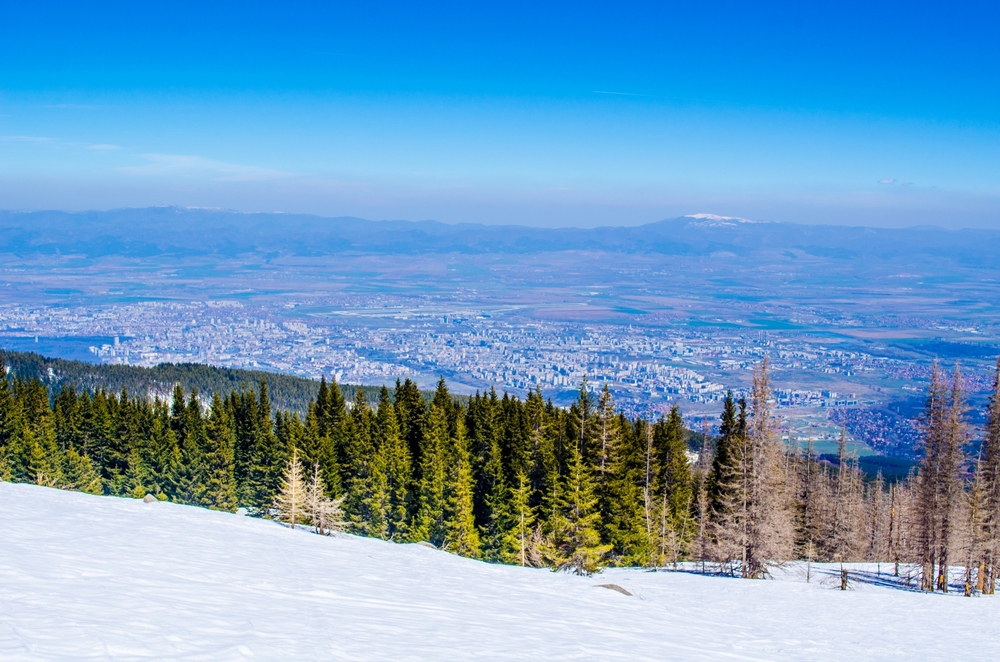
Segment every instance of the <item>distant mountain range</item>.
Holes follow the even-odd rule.
[[[29,212],[0,211],[0,253],[24,255],[37,254],[76,254],[90,257],[117,256],[129,257],[262,254],[322,255],[352,253],[401,254],[520,254],[567,251],[595,251],[700,256],[722,253],[743,256],[774,252],[834,259],[946,258],[968,266],[1000,268],[1000,231],[976,229],[952,231],[934,227],[894,229],[752,221],[709,214],[696,214],[633,227],[563,228],[558,229],[470,224],[451,225],[432,221],[373,221],[348,217],[327,218],[301,214],[253,213],[172,207],[155,207],[72,213],[53,211]]]

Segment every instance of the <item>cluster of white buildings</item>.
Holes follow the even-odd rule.
[[[388,316],[378,308],[350,310],[350,315],[296,316],[294,309],[253,307],[234,302],[140,303],[93,307],[45,307],[0,306],[0,335],[106,337],[109,341],[90,347],[95,360],[148,366],[164,362],[195,362],[241,368],[262,369],[313,377],[324,375],[348,383],[382,383],[409,376],[428,382],[439,374],[472,388],[489,387],[518,392],[539,388],[548,392],[575,389],[585,376],[594,384],[608,383],[620,402],[678,401],[709,402],[723,398],[727,386],[746,386],[751,369],[768,353],[776,371],[794,370],[848,374],[875,369],[878,362],[867,355],[819,346],[794,345],[759,333],[725,332],[678,326],[639,327],[627,325],[556,322],[517,318],[514,314],[463,314]],[[845,406],[856,402],[856,398],[810,390],[778,391],[778,406]]]

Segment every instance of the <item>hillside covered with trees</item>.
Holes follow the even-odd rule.
[[[658,420],[630,419],[616,410],[607,388],[594,395],[585,381],[573,406],[559,409],[535,390],[524,400],[490,391],[463,402],[450,394],[443,379],[429,401],[410,380],[381,390],[374,402],[361,387],[346,396],[338,385],[321,382],[304,416],[273,406],[269,381],[210,397],[175,386],[171,400],[64,387],[52,395],[43,381],[10,376],[0,382],[0,478],[108,495],[156,498],[230,511],[243,506],[250,514],[401,542],[427,542],[451,552],[488,561],[592,572],[605,565],[660,566],[695,560],[706,570],[762,578],[773,564],[790,559],[888,562],[926,590],[946,590],[949,566],[967,567],[966,593],[992,592],[1000,547],[1000,396],[996,388],[976,456],[970,457],[960,374],[948,379],[936,367],[928,395],[920,471],[899,483],[865,479],[856,461],[842,451],[834,463],[815,456],[810,449],[786,449],[775,429],[766,359],[757,369],[749,402],[726,397],[719,435],[691,461],[679,409]]]
[[[32,352],[6,352],[0,348],[0,361],[10,369],[10,375],[15,378],[41,380],[54,392],[71,387],[78,392],[94,393],[102,389],[112,393],[119,393],[123,390],[134,395],[170,397],[175,385],[180,385],[185,392],[218,393],[224,397],[235,391],[259,384],[262,379],[267,379],[272,401],[276,407],[305,414],[311,401],[316,399],[320,385],[319,381],[296,376],[191,363],[174,364],[165,363],[149,368],[137,366],[110,364],[94,364],[78,361],[46,357]],[[378,398],[379,386],[363,386],[369,399]],[[359,387],[351,385],[341,385],[352,392]]]

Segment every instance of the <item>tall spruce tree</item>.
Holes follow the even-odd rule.
[[[386,513],[388,540],[406,540],[410,517],[410,487],[412,473],[409,446],[400,433],[397,412],[392,402],[387,388],[383,387],[380,394],[380,400],[376,416],[377,448],[383,459],[386,502],[384,506]]]
[[[252,406],[246,406],[246,413],[251,417],[246,421],[248,442],[246,465],[247,472],[244,489],[245,505],[250,512],[261,515],[267,514],[272,508],[275,496],[280,488],[284,471],[291,453],[291,449],[280,444],[275,432],[275,423],[266,380],[262,379],[259,385],[256,401]],[[246,395],[252,399],[252,392]]]
[[[597,414],[599,418],[600,450],[598,454],[599,473],[604,474],[609,455],[616,442],[618,432],[614,408],[613,398],[607,382],[604,382],[597,405]]]
[[[736,489],[738,437],[745,433],[745,429],[741,430],[738,425],[736,402],[731,391],[727,391],[723,404],[723,410],[720,416],[720,425],[708,488],[711,510],[720,514],[732,506],[733,498]]]
[[[147,476],[146,491],[160,499],[177,499],[180,477],[181,455],[174,431],[171,427],[169,409],[167,403],[156,398],[153,403],[150,414],[149,441],[146,446],[148,453],[145,463],[148,470]]]
[[[13,457],[12,453],[15,438],[17,434],[15,427],[14,401],[10,383],[6,377],[6,366],[1,352],[0,354],[0,379],[0,480],[9,481],[14,479],[13,472]]]
[[[686,549],[694,530],[694,524],[691,514],[693,502],[693,482],[688,460],[684,426],[678,406],[673,406],[666,420],[661,421],[654,426],[653,439],[658,458],[657,493],[660,497],[658,505],[658,565],[676,561],[686,553]]]
[[[604,557],[611,549],[611,545],[602,543],[599,529],[600,513],[592,474],[574,440],[568,447],[568,464],[559,500],[557,514],[553,520],[549,555],[555,569],[569,570],[577,574],[589,575],[600,570]]]
[[[100,476],[89,457],[78,452],[74,447],[70,446],[64,451],[65,459],[63,473],[65,481],[64,485],[68,489],[93,494],[101,494],[103,490]]]
[[[234,472],[234,458],[235,436],[232,419],[219,394],[215,392],[212,399],[210,415],[207,424],[206,445],[203,458],[203,467],[198,496],[199,503],[213,509],[235,512],[237,505]]]
[[[475,508],[477,524],[482,533],[483,549],[487,560],[498,560],[502,554],[504,534],[508,521],[506,508],[508,491],[505,475],[501,441],[503,436],[500,403],[495,391],[492,387],[488,397],[481,397],[477,393],[470,403],[466,418],[471,439],[472,459],[475,475]]]
[[[480,556],[480,539],[474,516],[474,487],[471,456],[463,418],[457,416],[455,433],[451,440],[449,458],[449,478],[446,488],[446,508],[444,520],[444,535],[443,548],[454,553],[467,557],[476,558]]]
[[[350,438],[348,442],[350,461],[346,500],[346,514],[356,532],[363,535],[385,539],[389,538],[389,488],[386,470],[386,457],[379,444],[375,417],[365,397],[363,388],[356,390],[351,412]]]
[[[410,532],[410,539],[414,542],[426,541],[440,547],[444,541],[445,496],[448,477],[448,451],[450,440],[447,412],[436,398],[429,411],[426,428],[421,440],[421,457],[420,476],[416,502],[416,510]]]
[[[399,422],[400,434],[406,445],[409,452],[412,465],[416,472],[414,482],[419,481],[419,468],[421,464],[420,451],[422,447],[422,439],[426,423],[427,407],[424,397],[417,384],[407,378],[403,383],[397,380],[394,398],[394,402]],[[416,486],[412,484],[411,489]]]
[[[14,409],[13,426],[14,433],[11,445],[12,472],[15,480],[53,487],[59,486],[63,482],[61,457],[56,439],[55,421],[49,406],[47,390],[39,381],[18,381],[14,382]]]
[[[504,528],[503,543],[498,561],[505,563],[525,566],[530,564],[533,557],[531,547],[532,543],[531,539],[535,526],[536,517],[531,504],[531,487],[526,474],[520,473],[515,484],[511,489],[506,513],[508,520],[507,524]]]
[[[608,456],[600,486],[601,507],[603,527],[603,539],[612,545],[611,558],[616,565],[633,566],[643,566],[649,564],[653,557],[653,548],[645,511],[646,455],[646,428],[644,423],[631,424],[623,415],[619,415],[614,423],[617,433],[611,436],[607,451]]]
[[[181,433],[178,437],[182,440],[179,444],[181,459],[178,484],[178,497],[183,503],[194,504],[199,502],[199,497],[205,472],[205,453],[208,443],[206,427],[201,403],[196,392],[192,392],[186,407],[178,414]]]

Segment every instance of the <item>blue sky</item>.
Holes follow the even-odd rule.
[[[990,3],[733,3],[516,3],[232,3],[101,3],[99,8],[63,3],[6,3],[0,28],[0,208],[67,210],[167,204],[389,218],[550,225],[636,224],[696,212],[813,223],[1000,227],[1000,10]]]

